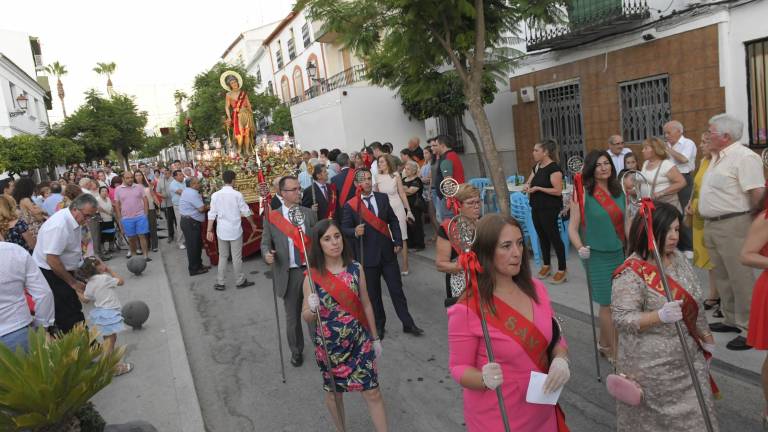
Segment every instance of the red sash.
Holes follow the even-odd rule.
[[[450,220],[446,220],[442,222],[440,226],[442,227],[446,234],[446,236],[453,249],[457,255],[461,255],[462,251],[452,242],[450,240],[450,235],[449,230]]]
[[[241,131],[239,122],[239,118],[238,114],[243,105],[245,101],[246,94],[244,90],[241,90],[235,102],[232,104],[234,113],[233,120],[233,127],[235,136],[241,136]]]
[[[287,237],[293,241],[294,245],[299,251],[302,263],[306,263],[306,258],[301,247],[303,234],[301,231],[283,216],[281,208],[270,211],[268,221]],[[310,244],[305,240],[305,244],[308,252],[310,248]]]
[[[684,323],[690,334],[694,339],[699,348],[703,351],[705,359],[711,358],[711,354],[703,349],[702,341],[702,337],[697,328],[696,323],[699,312],[699,308],[697,303],[687,290],[672,278],[667,276],[668,283],[674,300],[683,300],[682,309]],[[653,291],[665,298],[666,296],[657,267],[650,263],[630,258],[615,270],[614,277],[624,270],[628,268],[632,270],[645,281],[646,285]],[[716,398],[720,397],[719,389],[710,373],[709,380],[713,394]]]
[[[366,223],[371,226],[392,241],[392,237],[386,222],[385,222],[377,216],[373,214],[367,206],[361,203],[360,196],[355,196],[346,203],[349,204],[353,211],[359,212],[359,214]]]
[[[328,203],[329,201],[328,208],[328,214],[327,218],[332,219],[335,215],[337,204],[337,199],[336,188],[335,184],[331,183],[330,185],[327,185],[328,195]]]
[[[339,197],[339,202],[342,207],[348,200],[347,198],[350,192],[353,185],[354,178],[357,170],[350,168],[347,171],[347,175],[344,181],[342,188],[341,194]]]
[[[313,283],[321,286],[339,305],[342,309],[353,317],[365,327],[370,333],[370,327],[361,301],[358,295],[346,284],[341,279],[327,271],[322,272],[313,268],[311,270]]]
[[[546,373],[549,369],[549,361],[547,357],[547,347],[549,343],[543,333],[529,320],[519,312],[494,296],[495,315],[489,312],[488,308],[484,308],[484,314],[487,324],[493,327],[520,345],[540,372]],[[565,416],[559,404],[556,404],[556,413],[558,432],[570,432],[565,422]],[[469,300],[466,294],[459,301],[480,317],[478,302]]]
[[[623,244],[625,242],[624,221],[624,216],[620,207],[618,206],[609,193],[599,186],[595,185],[593,196],[595,199],[607,213],[611,220],[617,235]]]

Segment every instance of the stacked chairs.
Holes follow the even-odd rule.
[[[487,212],[486,192],[485,188],[492,185],[490,179],[486,178],[472,178],[467,182],[476,188],[480,191],[480,196],[482,203],[481,209],[483,215]],[[492,202],[492,211],[496,211],[496,205],[495,194],[494,192]]]
[[[514,192],[510,194],[511,215],[521,224],[525,241],[529,244],[534,256],[534,260],[537,266],[542,266],[542,259],[539,241],[533,222],[531,208],[527,196],[519,192]]]

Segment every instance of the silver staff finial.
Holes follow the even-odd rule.
[[[459,183],[455,179],[451,177],[446,177],[439,185],[439,189],[442,194],[446,197],[451,197],[455,196],[458,191],[459,187]]]
[[[289,209],[288,214],[288,218],[291,223],[295,226],[300,227],[304,225],[305,219],[304,213],[301,211],[301,207],[299,205],[295,205]]]
[[[569,172],[573,174],[580,173],[582,170],[584,165],[584,161],[582,157],[578,155],[575,155],[570,157],[567,161],[566,165]]]

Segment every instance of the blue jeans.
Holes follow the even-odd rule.
[[[15,352],[17,346],[21,346],[24,351],[27,352],[29,351],[28,341],[29,325],[15,331],[2,336],[0,336],[0,342],[7,347],[12,351]]]
[[[439,198],[436,189],[431,189],[432,196],[432,200],[435,208],[436,214],[437,220],[438,218],[438,223],[442,223],[442,221],[453,218],[454,214],[453,214],[452,210],[446,208],[446,202],[445,198]]]

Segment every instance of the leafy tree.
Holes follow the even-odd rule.
[[[174,95],[173,95],[175,103],[177,110],[177,114],[181,114],[183,110],[182,109],[182,104],[184,100],[189,98],[189,97],[186,93],[181,90],[178,89],[174,91]]]
[[[511,64],[509,47],[515,34],[524,20],[537,24],[555,21],[561,15],[557,7],[561,0],[352,0],[340,2],[336,0],[299,0],[296,8],[308,7],[309,16],[324,23],[324,30],[339,35],[340,42],[352,49],[366,61],[371,82],[397,89],[416,71],[441,71],[449,64],[459,78],[468,109],[476,127],[502,211],[509,213],[509,196],[505,177],[488,118],[483,106],[483,88],[487,73],[495,74],[504,79]]]
[[[282,134],[287,130],[291,136],[294,133],[290,109],[287,105],[280,105],[272,112],[272,123],[268,127],[268,131],[273,134]]]
[[[121,164],[125,165],[127,155],[141,147],[145,139],[144,131],[147,121],[147,113],[139,111],[133,99],[126,95],[116,93],[111,99],[103,98],[95,89],[86,93],[86,101],[77,111],[63,122],[53,133],[57,136],[69,138],[82,145],[86,160],[95,160],[104,158],[110,150],[114,150]]]
[[[142,146],[138,151],[138,158],[145,158],[157,156],[161,151],[167,148],[173,144],[173,138],[169,137],[161,136],[153,136],[147,138]]]
[[[254,112],[254,116],[256,120],[257,126],[261,120],[269,118],[280,104],[280,100],[275,96],[270,94],[266,92],[258,93],[250,98]]]
[[[96,67],[92,70],[101,75],[105,75],[107,78],[107,93],[110,97],[114,95],[113,84],[111,80],[111,77],[114,73],[116,69],[116,63],[113,62],[107,63],[98,62]]]
[[[40,138],[35,135],[18,135],[7,139],[0,137],[0,165],[3,171],[7,171],[12,174],[20,174],[26,171],[34,170],[42,165],[43,156],[39,142]]]
[[[45,67],[45,71],[49,74],[55,76],[57,79],[57,92],[60,99],[64,118],[66,119],[67,117],[64,101],[65,94],[61,77],[68,73],[65,66],[61,64],[57,61]]]

